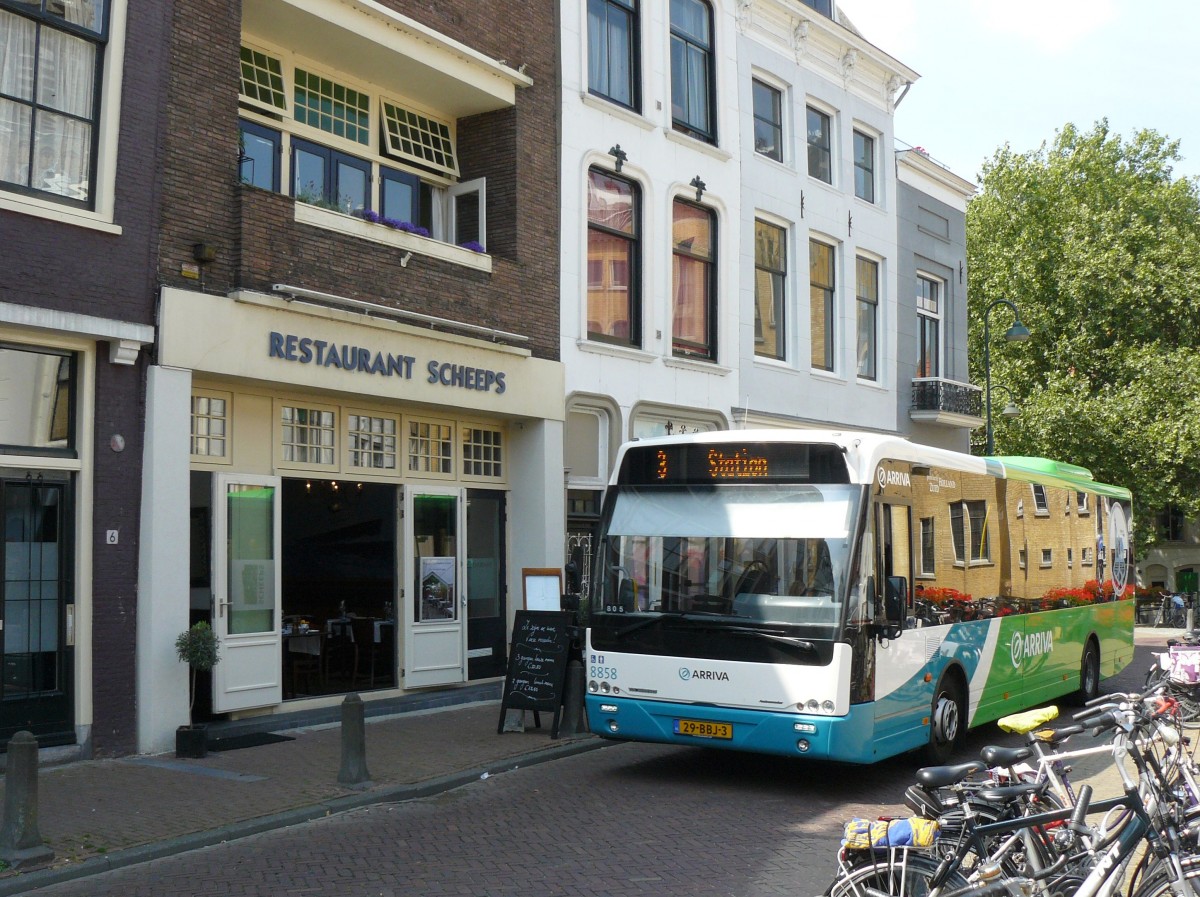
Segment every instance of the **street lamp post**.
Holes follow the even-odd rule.
[[[994,452],[994,440],[992,422],[992,395],[990,357],[990,313],[998,305],[1008,306],[1014,316],[1014,322],[1005,333],[1005,339],[1014,342],[1022,342],[1029,339],[1030,331],[1021,323],[1019,310],[1013,302],[1005,299],[996,299],[986,307],[984,314],[985,390],[985,403],[986,437],[985,454],[991,456]]]

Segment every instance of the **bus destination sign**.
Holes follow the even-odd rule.
[[[624,456],[618,482],[625,485],[694,485],[706,483],[812,483],[845,483],[849,481],[845,459],[839,447],[830,445],[807,445],[764,443],[681,443],[677,445],[631,446]]]

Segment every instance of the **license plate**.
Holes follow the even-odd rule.
[[[674,734],[704,738],[727,739],[732,739],[732,724],[727,723],[685,719],[675,719],[674,724]]]

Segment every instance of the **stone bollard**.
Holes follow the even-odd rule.
[[[338,776],[338,783],[350,787],[366,788],[370,786],[370,776],[366,764],[364,706],[361,698],[356,692],[346,696],[341,706],[342,711],[341,730],[341,766]]]
[[[38,826],[38,745],[35,736],[27,731],[19,731],[10,739],[7,751],[3,824],[0,828],[0,858],[16,869],[45,863],[54,857],[54,853],[42,840]]]
[[[585,683],[585,673],[583,664],[577,660],[571,660],[567,665],[564,688],[563,709],[560,730],[568,735],[580,734],[588,731],[584,701]]]

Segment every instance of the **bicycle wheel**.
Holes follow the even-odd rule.
[[[930,879],[941,864],[936,858],[902,849],[881,854],[840,874],[825,892],[828,897],[880,897],[926,897],[930,892]],[[956,872],[950,874],[943,884],[943,891],[964,887],[969,883],[965,877]]]

